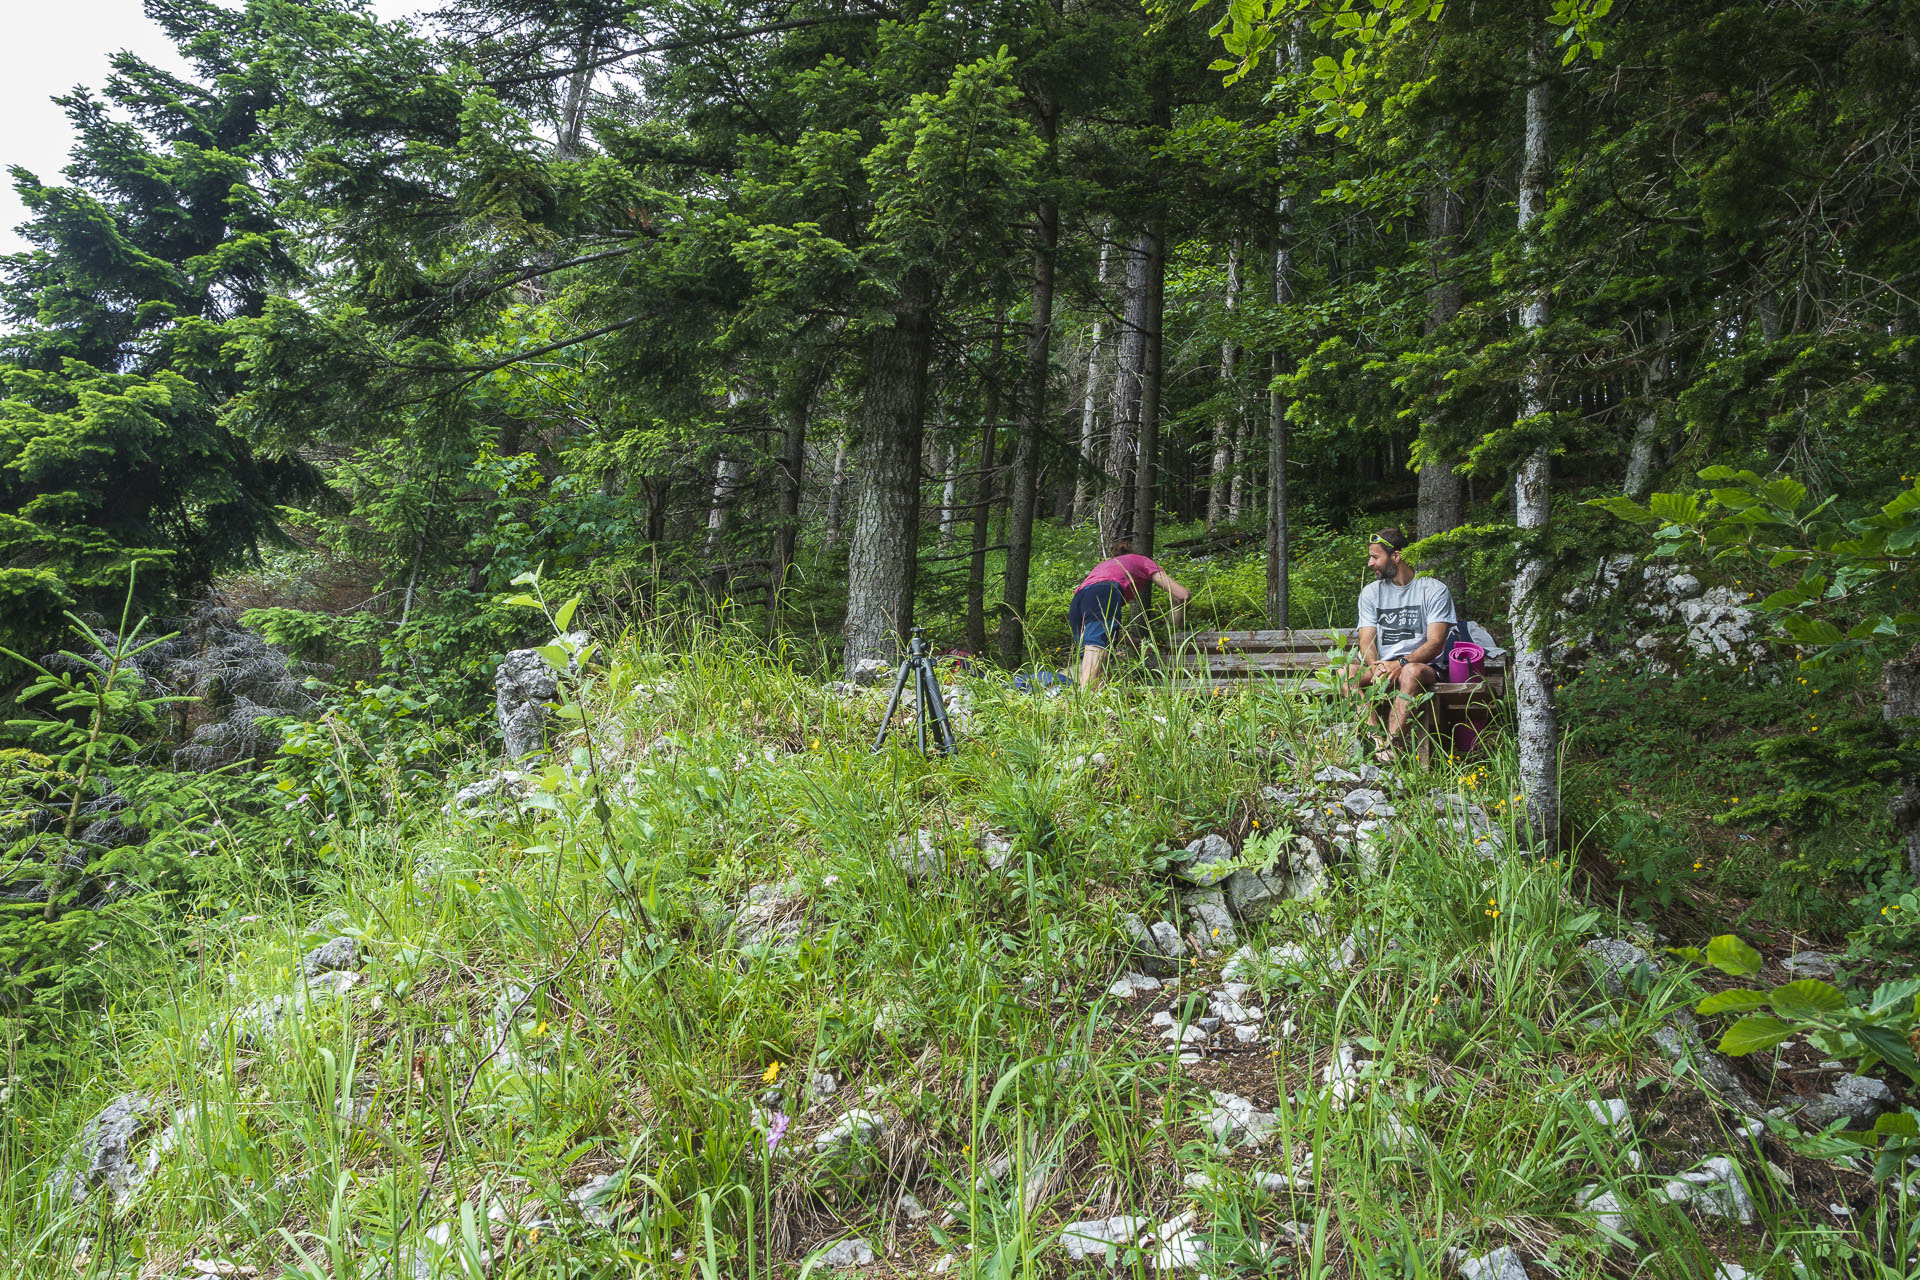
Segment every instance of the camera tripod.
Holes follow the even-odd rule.
[[[882,748],[889,734],[893,717],[898,707],[910,676],[915,680],[916,712],[919,751],[924,755],[928,754],[928,734],[931,726],[937,752],[950,756],[955,752],[955,736],[947,714],[941,689],[934,670],[934,657],[925,640],[922,627],[913,627],[908,654],[901,662],[882,725],[874,745],[876,753]]]

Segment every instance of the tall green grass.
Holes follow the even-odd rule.
[[[1256,948],[1292,940],[1324,954],[1351,935],[1360,955],[1350,969],[1279,966],[1258,976],[1270,1027],[1295,1024],[1274,1046],[1184,1066],[1105,985],[1126,965],[1119,913],[1173,911],[1165,857],[1197,834],[1273,823],[1261,787],[1298,784],[1322,763],[1353,763],[1347,709],[1269,689],[1202,698],[1139,681],[1052,698],[1018,694],[994,677],[966,681],[973,713],[953,760],[870,750],[880,704],[825,694],[820,676],[742,632],[683,621],[608,648],[592,694],[523,806],[472,815],[421,805],[382,822],[323,830],[337,854],[320,895],[296,900],[262,890],[197,928],[164,968],[138,971],[51,1076],[12,1081],[0,1158],[0,1275],[26,1277],[176,1276],[187,1258],[226,1259],[267,1276],[797,1276],[819,1245],[846,1234],[872,1239],[882,1273],[916,1275],[950,1252],[957,1276],[1050,1276],[1064,1265],[1059,1229],[1074,1218],[1196,1210],[1220,1274],[1439,1275],[1448,1251],[1511,1244],[1569,1276],[1702,1277],[1719,1257],[1784,1276],[1786,1252],[1900,1259],[1911,1211],[1841,1226],[1774,1195],[1761,1228],[1737,1233],[1645,1206],[1639,1259],[1629,1262],[1571,1209],[1583,1185],[1621,1186],[1643,1207],[1646,1182],[1711,1152],[1643,1143],[1645,1170],[1586,1111],[1590,1098],[1684,1094],[1644,1038],[1683,996],[1677,975],[1643,1002],[1605,1001],[1580,969],[1578,945],[1621,924],[1575,900],[1561,859],[1478,859],[1425,802],[1429,790],[1511,795],[1512,753],[1406,772],[1389,855],[1373,879],[1339,867],[1327,895],[1242,934]],[[176,1123],[177,1145],[126,1209],[48,1204],[43,1181],[82,1120],[126,1088],[148,1091]],[[315,1004],[264,1047],[239,1044],[226,1019],[247,1001],[293,989],[305,950],[342,932],[363,941],[365,977],[344,1001]],[[1251,1095],[1278,1115],[1277,1141],[1263,1152],[1221,1151],[1201,1126],[1210,1087]],[[791,945],[742,945],[732,913],[750,886],[792,881],[800,930]],[[822,1154],[813,1139],[853,1106],[886,1117],[879,1140]],[[1343,1042],[1371,1063],[1359,1098],[1335,1107],[1321,1074]],[[924,828],[948,860],[944,874],[911,880],[890,852]],[[1248,1183],[1248,1170],[1290,1168],[1311,1153],[1307,1189],[1271,1195]],[[568,1195],[611,1176],[612,1229],[587,1224]],[[990,828],[1013,843],[1006,871],[990,873],[973,839]],[[806,1082],[823,1071],[840,1087],[809,1111]],[[902,1189],[933,1212],[923,1224],[899,1212]],[[1190,967],[1187,990],[1217,977],[1218,958]],[[792,1123],[770,1151],[772,1115]]]

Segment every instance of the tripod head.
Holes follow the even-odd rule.
[[[925,636],[924,628],[917,626],[910,628],[909,654],[917,658],[927,656],[930,652]]]

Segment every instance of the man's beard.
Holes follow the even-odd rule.
[[[1392,566],[1387,566],[1375,570],[1378,578],[1383,582],[1391,582],[1397,578],[1397,568]]]

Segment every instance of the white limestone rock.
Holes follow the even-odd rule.
[[[1209,1091],[1214,1107],[1205,1121],[1205,1126],[1222,1145],[1261,1145],[1270,1140],[1278,1119],[1273,1113],[1260,1111],[1250,1100],[1235,1094],[1218,1091]]]
[[[852,1145],[870,1145],[878,1142],[886,1134],[887,1122],[883,1116],[865,1109],[856,1108],[847,1112],[834,1124],[814,1139],[814,1147],[820,1154],[828,1154]]]
[[[1757,1218],[1757,1208],[1738,1167],[1729,1158],[1716,1156],[1704,1161],[1699,1169],[1666,1182],[1655,1194],[1673,1204],[1693,1207],[1704,1214],[1732,1219],[1743,1225],[1751,1225]]]
[[[1504,1246],[1479,1257],[1467,1259],[1460,1264],[1460,1274],[1463,1280],[1528,1280],[1528,1273],[1517,1254],[1509,1247]]]
[[[870,1242],[863,1238],[845,1238],[826,1245],[817,1255],[817,1265],[832,1270],[842,1270],[871,1265],[875,1260],[875,1254]]]
[[[1177,878],[1191,884],[1207,887],[1217,884],[1231,874],[1230,864],[1236,857],[1231,845],[1222,835],[1210,834],[1193,841],[1185,847],[1188,858],[1177,866],[1174,873]]]
[[[1151,1219],[1133,1215],[1117,1215],[1107,1218],[1072,1222],[1062,1228],[1060,1236],[1061,1245],[1071,1260],[1077,1262],[1106,1260],[1120,1248],[1132,1247],[1151,1224]]]

